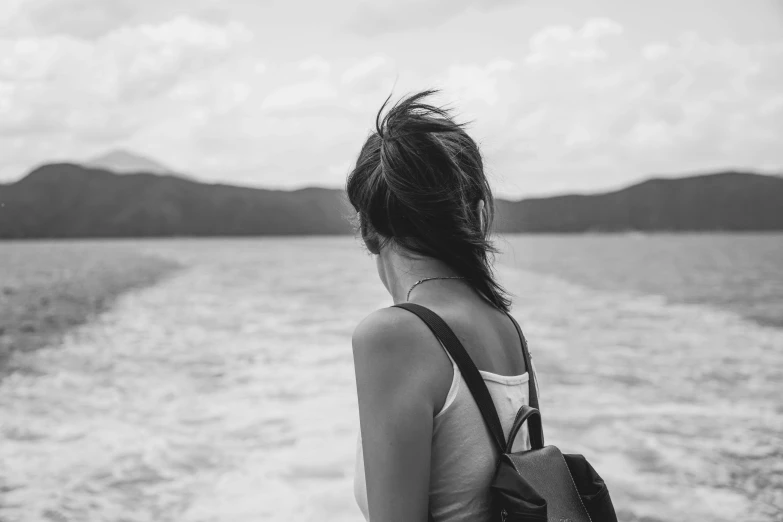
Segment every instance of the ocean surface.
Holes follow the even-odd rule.
[[[0,522],[122,521],[127,522],[362,521],[351,494],[358,420],[350,342],[351,330],[369,311],[392,304],[375,272],[374,261],[352,237],[331,238],[185,239],[80,243],[85,250],[119,247],[174,259],[185,267],[152,287],[127,293],[107,312],[68,333],[62,342],[34,352],[14,355],[13,365],[22,369],[0,381]],[[546,442],[586,455],[608,483],[621,520],[633,522],[722,521],[767,522],[783,518],[783,235],[678,235],[505,236],[499,239],[498,274],[504,286],[516,296],[513,312],[526,331],[539,373]],[[63,243],[51,242],[53,268]],[[9,242],[2,247],[24,251],[30,244]]]

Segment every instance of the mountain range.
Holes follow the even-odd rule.
[[[760,231],[783,230],[783,177],[745,172],[728,171],[677,178],[655,178],[615,191],[589,195],[567,195],[543,198],[530,198],[515,202],[498,202],[499,230],[544,233],[606,231]]]
[[[350,234],[352,229],[348,219],[353,213],[342,189],[310,188],[288,191],[202,183],[166,171],[118,173],[112,170],[71,163],[56,163],[38,167],[18,181],[0,186],[0,238],[87,238],[110,237],[303,235]],[[569,195],[513,201],[497,199],[497,232],[571,233],[597,231],[758,231],[783,230],[783,177],[731,171],[678,178],[652,179],[617,191],[588,195]]]

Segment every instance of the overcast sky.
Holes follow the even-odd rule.
[[[0,5],[0,182],[18,179],[37,164],[54,160],[84,160],[121,146],[201,179],[268,187],[341,186],[385,96],[433,87],[443,88],[441,100],[454,106],[482,146],[489,174],[498,195],[516,196],[610,189],[656,174],[672,175],[733,166],[783,172],[783,1],[774,1],[482,0],[337,0],[304,2],[263,0],[1,0]]]

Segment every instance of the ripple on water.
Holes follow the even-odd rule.
[[[10,522],[35,520],[173,522],[320,520],[355,522],[362,520],[351,493],[358,418],[350,343],[351,328],[369,311],[390,304],[368,258],[363,266],[350,240],[320,239],[221,242],[154,242],[141,245],[191,266],[158,286],[124,296],[111,311],[68,335],[60,347],[19,355],[19,365],[31,368],[0,381],[0,492],[0,519]],[[569,451],[584,453],[607,480],[623,521],[736,520],[773,521],[780,515],[783,468],[780,450],[783,416],[778,397],[783,368],[783,333],[703,306],[673,305],[661,298],[592,290],[550,277],[503,267],[501,279],[518,297],[513,311],[527,332],[540,376],[547,440]],[[318,258],[317,267],[300,262]]]

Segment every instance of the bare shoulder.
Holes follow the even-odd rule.
[[[354,348],[376,350],[382,350],[389,347],[398,346],[402,349],[419,341],[425,341],[430,333],[428,327],[417,317],[404,309],[392,307],[376,310],[361,321],[354,331],[352,340]]]
[[[450,361],[437,340],[426,324],[413,314],[401,308],[390,307],[377,310],[366,317],[355,329],[352,339],[355,369],[360,392],[380,396],[389,401],[394,396],[401,398],[406,396],[428,398],[431,405],[440,402],[440,395],[445,396],[451,381]]]

